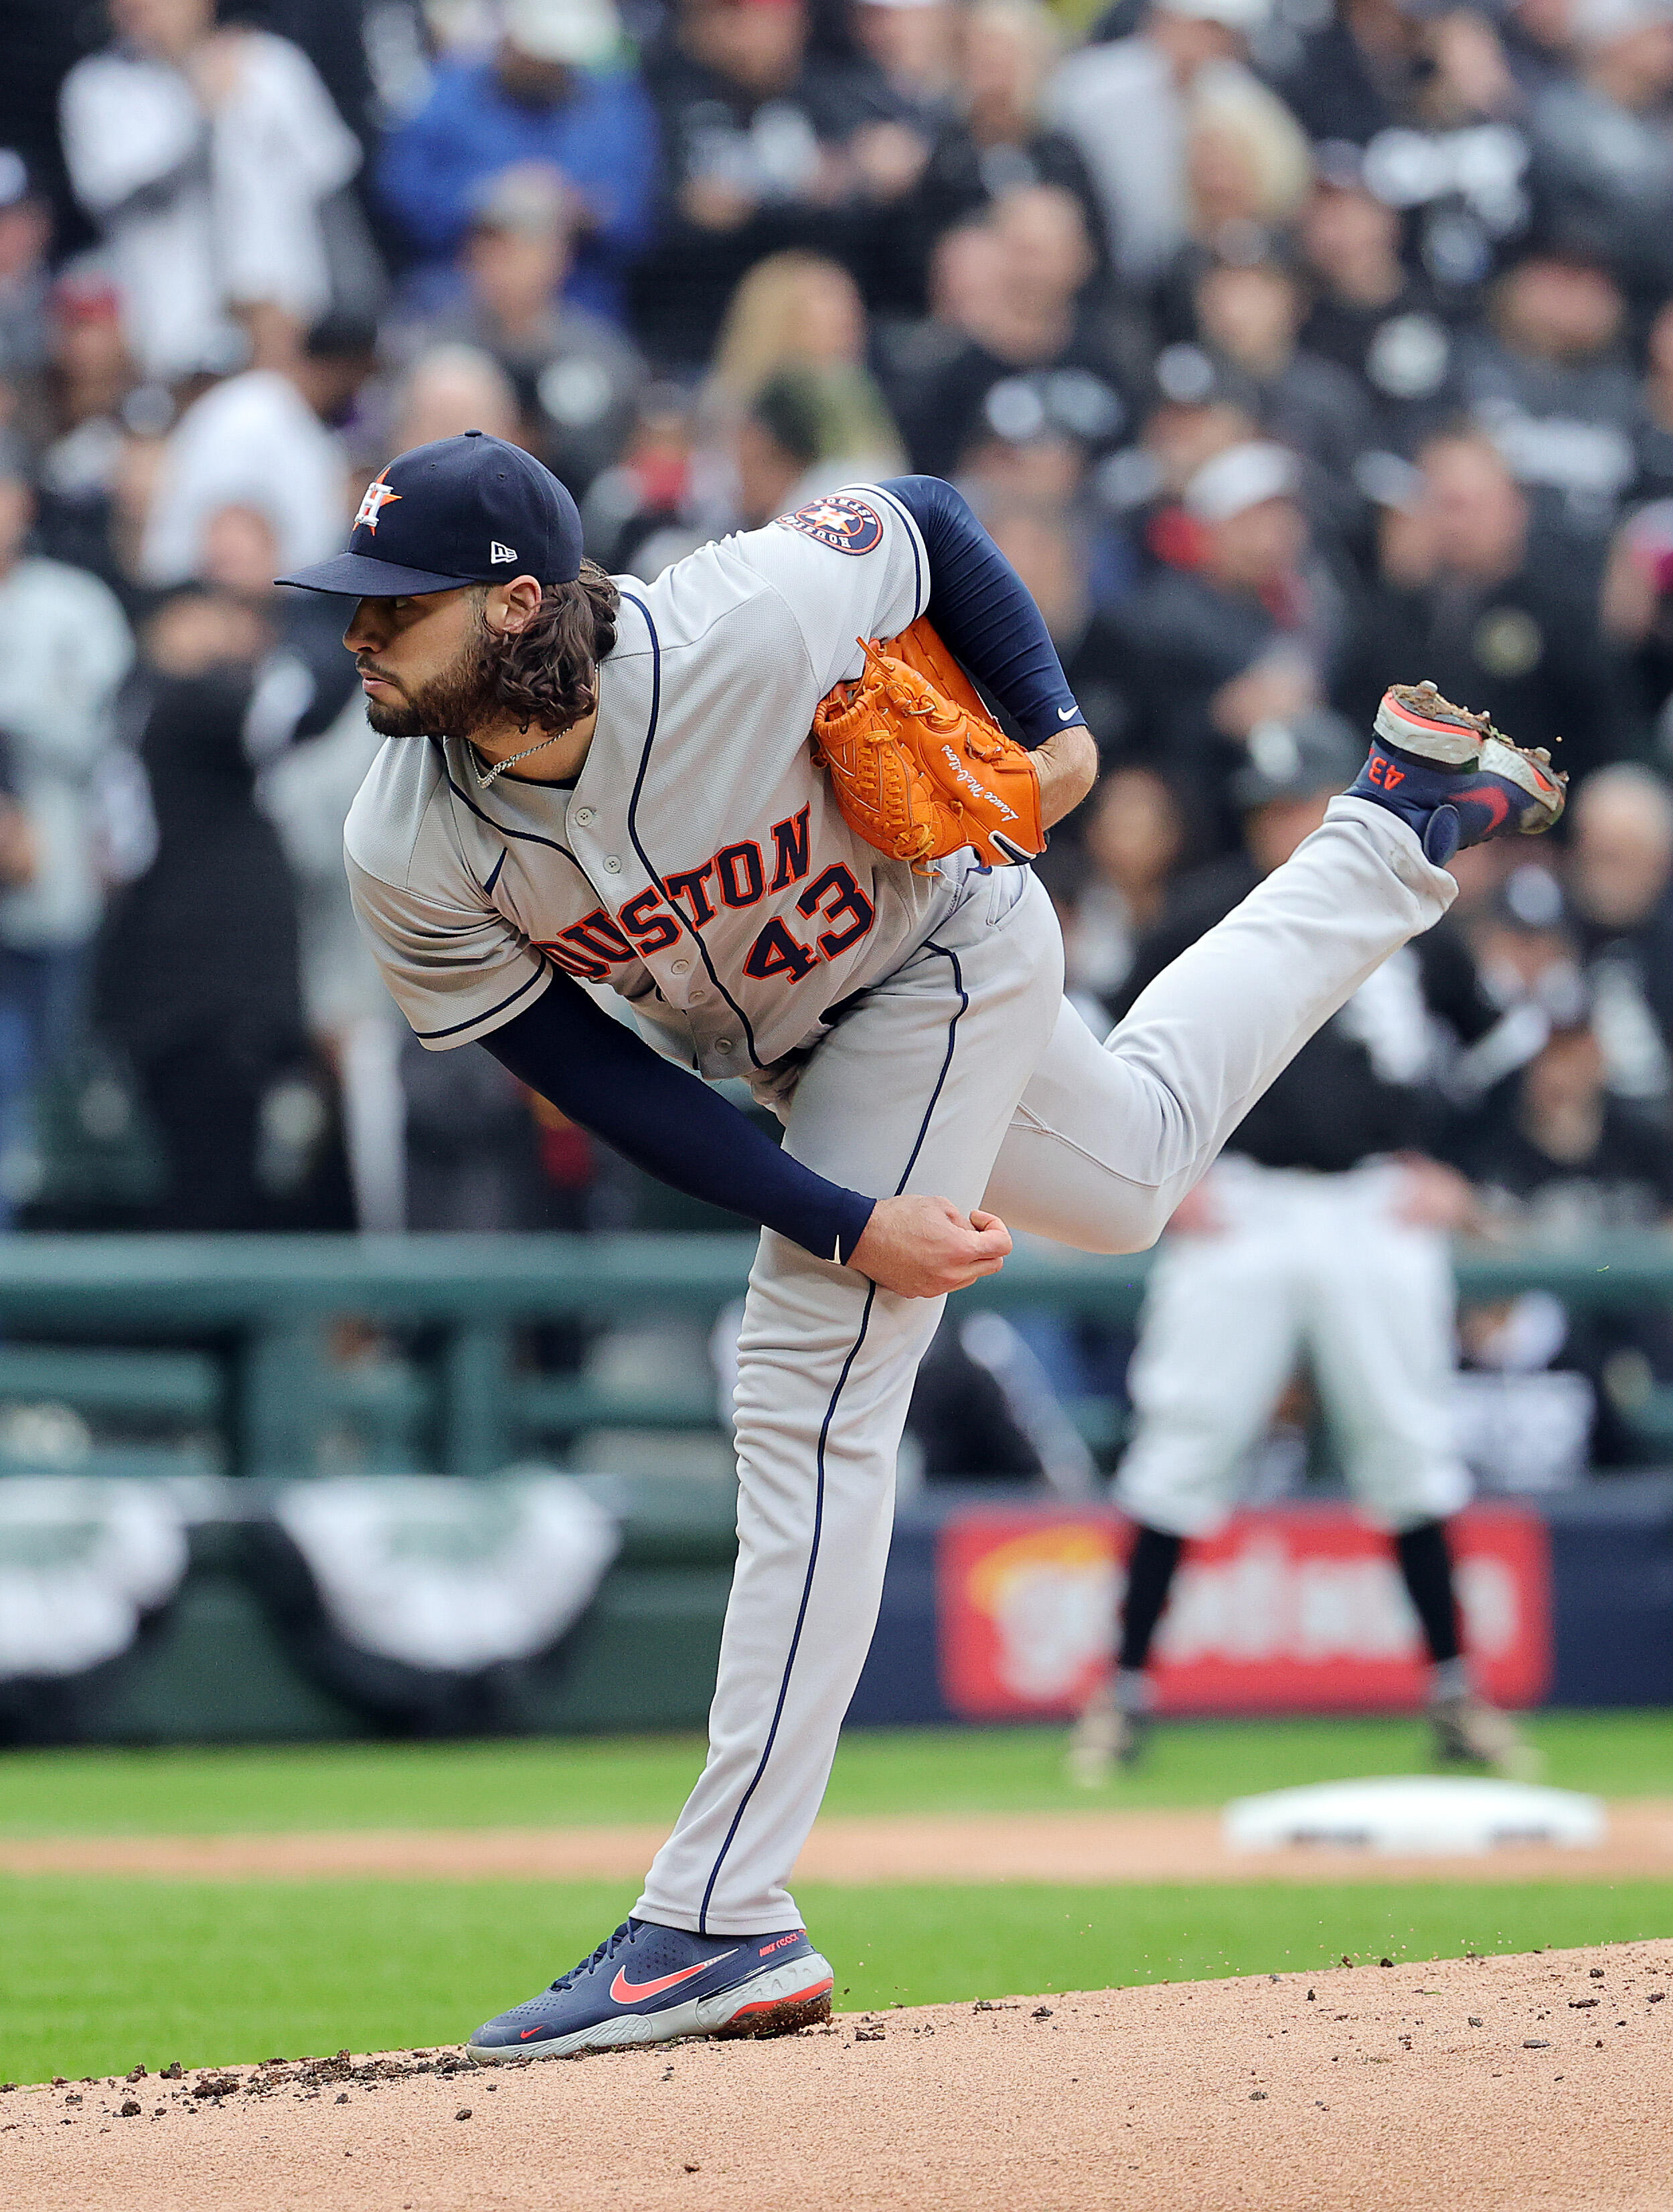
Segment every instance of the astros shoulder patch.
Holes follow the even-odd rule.
[[[835,551],[857,556],[870,552],[882,541],[884,524],[873,507],[852,495],[839,493],[809,503],[793,513],[776,518],[781,524],[811,538]]]

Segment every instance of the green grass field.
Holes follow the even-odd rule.
[[[106,2073],[145,2064],[228,2063],[333,2050],[458,2041],[482,2016],[530,1993],[605,1935],[633,1900],[629,1885],[390,1882],[244,1885],[27,1878],[0,1881],[0,2081]],[[1341,1956],[1411,1958],[1673,1935],[1673,1883],[1575,1881],[1560,1885],[1164,1885],[1097,1888],[1025,1886],[799,1889],[799,1901],[834,1963],[844,2008],[1326,1966]],[[551,1824],[669,1819],[696,1771],[701,1747],[691,1738],[453,1746],[337,1747],[301,1751],[13,1753],[0,1759],[0,1832],[13,1835]],[[1425,1739],[1414,1721],[1331,1721],[1183,1725],[1159,1732],[1150,1767],[1090,1798],[1061,1780],[1062,1735],[1051,1730],[855,1735],[844,1741],[828,1802],[833,1812],[1011,1811],[1096,1803],[1191,1807],[1256,1790],[1356,1774],[1424,1771]],[[1661,1714],[1560,1715],[1533,1723],[1554,1782],[1610,1796],[1673,1795],[1673,1724]]]
[[[684,1736],[447,1744],[346,1745],[254,1750],[15,1753],[0,1755],[0,1834],[271,1832],[366,1828],[581,1825],[672,1820],[702,1763],[701,1739]],[[1064,1779],[1061,1729],[854,1731],[843,1740],[824,1807],[829,1813],[1005,1812],[1100,1805],[1196,1807],[1271,1788],[1359,1776],[1426,1771],[1428,1736],[1417,1717],[1183,1723],[1159,1729],[1144,1769],[1090,1795]],[[1545,1756],[1549,1782],[1610,1796],[1673,1795],[1673,1714],[1567,1712],[1531,1717],[1527,1729]]]

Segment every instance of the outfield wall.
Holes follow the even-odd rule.
[[[1129,1535],[1119,1516],[1107,1511],[966,1497],[910,1509],[897,1524],[879,1630],[849,1716],[858,1724],[902,1724],[1055,1718],[1069,1712],[1107,1660],[1107,1622]],[[1159,1644],[1158,1690],[1164,1711],[1409,1711],[1423,1696],[1416,1628],[1384,1543],[1341,1504],[1293,1504],[1244,1515],[1183,1568]],[[1673,1706],[1673,1474],[1618,1477],[1541,1505],[1497,1504],[1475,1508],[1457,1523],[1463,1608],[1488,1688],[1510,1705]]]
[[[584,1733],[700,1726],[712,1685],[733,1549],[727,1492],[685,1481],[596,1478],[584,1486],[617,1519],[620,1548],[578,1617],[551,1647],[518,1661],[425,1670],[356,1650],[298,1578],[295,1559],[272,1545],[258,1501],[240,1488],[240,1516],[196,1520],[185,1576],[125,1652],[77,1674],[0,1680],[0,1730],[7,1741],[301,1741],[387,1734]],[[1126,1533],[1115,1515],[984,1493],[914,1504],[897,1525],[876,1640],[850,1713],[860,1725],[1050,1721],[1066,1715],[1102,1663]],[[1297,1505],[1243,1516],[1183,1580],[1159,1675],[1165,1710],[1202,1712],[1408,1710],[1422,1695],[1414,1628],[1383,1546],[1340,1507]],[[1483,1507],[1464,1521],[1461,1583],[1490,1684],[1509,1704],[1673,1706],[1673,1475],[1623,1478],[1542,1509]]]
[[[754,1244],[748,1237],[23,1237],[0,1239],[0,1390],[9,1469],[0,1479],[0,1741],[250,1741],[389,1734],[573,1731],[696,1726],[709,1700],[734,1544],[731,1485],[693,1475],[553,1476],[551,1464],[585,1465],[587,1436],[637,1436],[631,1468],[654,1462],[658,1431],[726,1464],[712,1377],[653,1369],[630,1381],[544,1373],[525,1364],[529,1329],[610,1330],[676,1321],[697,1338],[742,1291]],[[910,1501],[897,1526],[877,1644],[853,1706],[861,1723],[1050,1720],[1069,1712],[1105,1660],[1125,1535],[1110,1510],[989,1492]],[[1299,1504],[1248,1516],[1192,1557],[1163,1637],[1162,1698],[1175,1711],[1401,1709],[1421,1694],[1413,1626],[1384,1547],[1339,1505]],[[1673,1705],[1673,1476],[1637,1475],[1476,1511],[1468,1522],[1461,1588],[1489,1686],[1509,1704]],[[1535,1287],[1585,1313],[1673,1308],[1673,1239],[1649,1233],[1561,1249],[1461,1249],[1460,1293],[1495,1301]],[[1131,1327],[1141,1300],[1147,1255],[1110,1260],[1030,1246],[961,1303]],[[70,1429],[158,1441],[82,1456],[75,1474],[20,1459],[18,1418],[33,1447]],[[1673,1390],[1646,1383],[1633,1433],[1645,1459],[1673,1458]],[[361,1517],[348,1565],[302,1540],[321,1498]],[[1120,1440],[1120,1406],[1111,1398],[1074,1401],[1069,1409],[1107,1466]],[[330,1476],[346,1464],[363,1470],[359,1507]]]

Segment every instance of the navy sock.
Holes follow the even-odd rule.
[[[1451,1553],[1443,1522],[1431,1520],[1396,1537],[1395,1547],[1402,1578],[1422,1627],[1430,1657],[1438,1665],[1458,1660],[1462,1646]]]
[[[1141,1525],[1128,1564],[1128,1585],[1122,1610],[1119,1664],[1122,1671],[1139,1672],[1145,1668],[1158,1622],[1165,1607],[1183,1550],[1183,1539]]]

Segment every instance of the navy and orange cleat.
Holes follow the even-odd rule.
[[[704,1936],[630,1917],[593,1954],[538,1996],[484,2024],[466,2045],[466,2055],[478,2064],[500,2063],[521,2056],[549,2057],[666,2041],[683,2037],[757,2038],[786,2034],[829,2018],[834,1977],[801,1928],[755,1936]]]
[[[1518,748],[1494,729],[1487,716],[1457,708],[1443,698],[1432,683],[1391,687],[1384,695],[1375,719],[1375,736],[1367,762],[1347,795],[1373,801],[1402,817],[1415,831],[1430,861],[1442,866],[1459,849],[1506,835],[1536,835],[1549,829],[1560,817],[1566,802],[1567,775],[1552,769],[1548,752]]]

